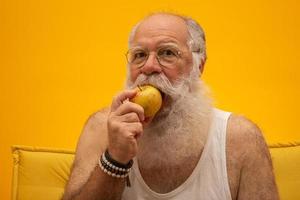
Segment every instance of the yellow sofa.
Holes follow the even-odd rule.
[[[64,187],[68,178],[74,157],[74,151],[58,149],[18,146],[12,146],[13,158],[13,176],[12,199],[15,200],[59,200],[63,193]],[[280,196],[282,200],[296,200],[300,199],[300,142],[294,142],[292,143],[278,144],[269,146],[272,157],[277,183],[279,190]]]

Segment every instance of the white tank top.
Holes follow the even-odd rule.
[[[213,116],[212,125],[209,132],[208,138],[201,156],[194,170],[187,180],[178,187],[172,191],[164,194],[158,193],[150,189],[144,181],[140,173],[136,159],[132,170],[129,176],[130,177],[131,187],[126,187],[123,193],[122,200],[232,200],[228,180],[226,162],[226,153],[225,149],[226,143],[226,133],[227,121],[231,113],[222,111],[218,109],[213,109]]]

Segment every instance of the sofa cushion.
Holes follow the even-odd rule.
[[[74,152],[66,150],[59,149],[31,147],[19,146],[13,146],[12,149],[14,162],[12,196],[12,200],[56,200],[60,199],[63,193],[64,187],[67,181],[70,172],[70,168],[72,164],[74,157]]]
[[[269,145],[271,155],[275,173],[276,181],[280,194],[281,200],[293,200],[300,199],[300,142],[290,142],[292,143],[277,144]]]
[[[13,146],[12,148],[14,161],[13,180],[12,194],[13,200],[59,200],[63,193],[64,187],[68,179],[68,178],[74,157],[74,151],[58,149],[20,146]],[[269,145],[270,150],[273,162],[274,170],[281,200],[291,200],[300,199],[300,143],[295,142],[293,143],[277,144]]]

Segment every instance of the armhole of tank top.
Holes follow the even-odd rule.
[[[227,131],[228,121],[231,114],[231,112],[221,111],[223,113],[219,113],[222,115],[223,122],[222,126],[223,126],[222,130],[223,130],[222,136],[223,146],[223,153],[224,163],[223,167],[224,166],[222,170],[223,170],[224,177],[224,182],[226,182],[226,184],[224,184],[224,189],[223,187],[227,199],[230,200],[232,199],[231,194],[229,182],[228,176],[227,163],[227,156],[226,152],[227,148],[226,149],[227,140],[226,142],[227,136]]]

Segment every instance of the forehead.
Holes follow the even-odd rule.
[[[162,14],[158,14],[149,17],[142,21],[138,26],[132,41],[132,46],[139,45],[155,45],[159,43],[166,42],[171,42],[176,43],[180,45],[186,45],[188,38],[188,32],[187,27],[185,21],[181,18],[177,16]]]

